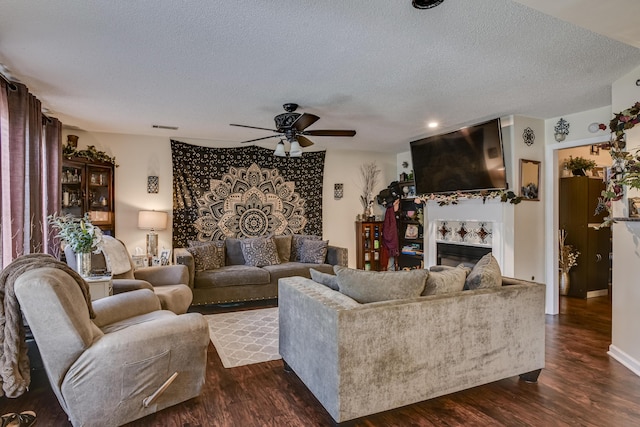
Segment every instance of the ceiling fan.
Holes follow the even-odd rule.
[[[291,149],[289,155],[292,157],[299,157],[302,153],[301,147],[307,147],[314,144],[307,136],[322,136],[345,137],[352,137],[356,134],[356,130],[305,130],[320,118],[316,115],[305,113],[301,114],[294,111],[299,107],[297,103],[287,103],[282,106],[286,112],[278,115],[274,117],[276,129],[272,129],[238,124],[231,124],[231,126],[235,126],[268,131],[276,133],[274,135],[243,141],[242,143],[253,142],[276,137],[285,138],[291,145]],[[274,154],[277,156],[286,156],[284,149],[284,143],[281,139]]]

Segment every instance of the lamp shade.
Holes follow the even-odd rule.
[[[289,155],[291,157],[301,157],[303,152],[300,145],[297,140],[294,140],[291,144]]]
[[[280,157],[286,157],[285,147],[283,142],[282,141],[278,142],[278,143],[274,152],[274,155]]]
[[[160,211],[156,211],[140,210],[138,217],[138,228],[142,229],[155,230],[163,230],[167,228],[168,216],[167,212]]]

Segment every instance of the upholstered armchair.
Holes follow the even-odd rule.
[[[188,285],[189,277],[188,268],[182,265],[177,265],[146,267],[135,270],[133,262],[128,251],[122,242],[110,236],[103,236],[103,245],[102,252],[92,255],[92,269],[104,269],[110,271],[113,275],[112,285],[114,294],[140,289],[150,289],[157,295],[163,309],[170,310],[177,314],[185,313],[193,300],[193,294]],[[76,256],[70,246],[65,246],[66,263],[76,271]]]
[[[208,325],[200,313],[177,314],[160,308],[158,298],[148,289],[131,291],[93,301],[94,319],[90,318],[89,306],[79,285],[69,274],[58,268],[44,267],[30,270],[20,275],[14,283],[15,294],[37,344],[47,376],[59,402],[74,426],[119,426],[199,395],[205,380],[207,347],[209,342]]]

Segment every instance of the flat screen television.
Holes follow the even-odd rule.
[[[416,190],[417,194],[468,192],[485,190],[506,189],[507,185],[502,143],[500,120],[495,119],[486,122],[467,127],[453,132],[427,137],[410,143]]]

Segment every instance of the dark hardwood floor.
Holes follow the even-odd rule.
[[[561,298],[561,315],[546,317],[546,365],[537,384],[527,384],[515,377],[357,420],[353,426],[565,426],[640,426],[640,378],[606,354],[610,343],[611,309],[607,296],[588,300]],[[134,422],[128,426],[181,426],[185,427],[212,426],[329,426],[333,424],[331,418],[295,375],[284,373],[281,360],[229,369],[223,367],[214,347],[210,344],[207,379],[202,395],[197,398]],[[69,424],[42,372],[36,372],[30,392],[18,399],[0,398],[3,412],[27,410],[36,410],[39,426],[65,426]],[[230,308],[208,307],[205,313],[254,308],[250,306]]]

